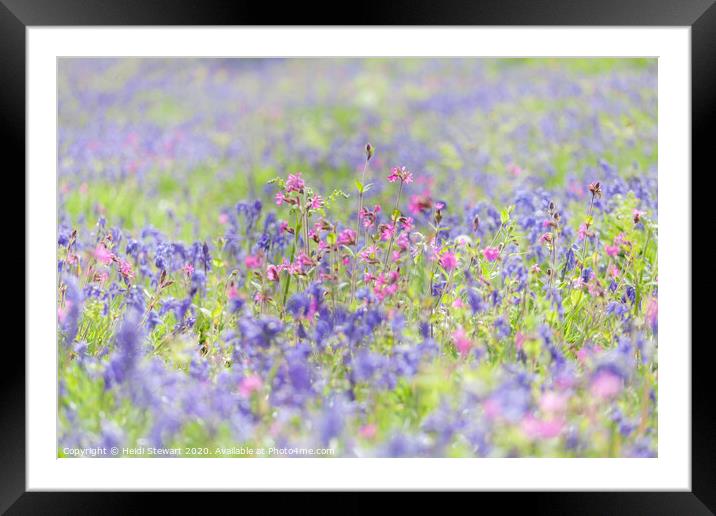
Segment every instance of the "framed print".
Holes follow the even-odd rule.
[[[615,6],[568,2],[485,5],[364,9],[350,27],[331,19],[321,25],[299,12],[258,13],[256,5],[131,3],[3,2],[2,57],[7,78],[2,107],[15,168],[26,170],[26,358],[10,354],[4,399],[2,509],[14,513],[107,511],[127,512],[137,501],[130,491],[212,491],[480,491],[530,492],[517,499],[546,512],[708,514],[716,508],[712,411],[707,399],[705,347],[691,339],[691,184],[693,167],[705,167],[705,128],[713,104],[715,7],[709,2],[627,2]]]

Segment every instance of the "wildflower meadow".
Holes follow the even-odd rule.
[[[110,456],[251,457],[656,457],[658,379],[657,66],[655,59],[395,59],[61,59],[58,63],[58,192],[57,261],[58,457],[75,457],[80,449],[113,450]]]

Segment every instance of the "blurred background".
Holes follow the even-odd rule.
[[[578,195],[592,179],[613,175],[611,183],[650,179],[643,188],[656,189],[657,123],[657,62],[652,59],[70,59],[58,62],[60,223],[73,224],[104,213],[127,229],[149,225],[187,239],[214,232],[218,210],[241,199],[270,199],[268,179],[300,170],[312,183],[316,178],[326,191],[354,189],[354,176],[363,168],[365,143],[370,142],[377,150],[368,175],[386,176],[391,166],[404,165],[446,199],[470,202],[486,198],[497,203],[518,188],[539,188]],[[176,228],[175,220],[191,217],[193,224]],[[380,196],[384,181],[378,183],[371,195]]]

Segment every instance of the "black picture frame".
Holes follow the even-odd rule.
[[[0,110],[6,174],[20,177],[19,171],[25,169],[25,108],[26,28],[32,26],[137,25],[342,25],[473,25],[672,26],[690,26],[692,38],[692,168],[707,173],[712,164],[707,128],[716,110],[716,9],[713,0],[540,0],[446,1],[438,3],[404,0],[382,4],[370,0],[347,6],[337,3],[330,7],[300,3],[272,4],[240,1],[144,0],[0,0]],[[496,499],[503,511],[524,506],[533,512],[552,514],[711,514],[716,512],[716,429],[714,423],[708,354],[712,339],[692,344],[692,492],[666,492],[478,494]],[[146,507],[148,494],[119,493],[53,493],[26,492],[25,361],[16,348],[17,357],[4,363],[0,377],[0,510],[13,514],[37,514],[124,513]],[[188,507],[196,499],[184,493],[160,493],[162,510],[171,510],[172,506]],[[356,500],[345,506],[362,513],[372,509],[366,502]],[[270,507],[276,508],[273,496]],[[25,277],[32,272],[25,268]]]

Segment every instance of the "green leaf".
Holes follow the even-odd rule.
[[[502,209],[500,213],[500,218],[503,225],[507,222],[509,221],[510,215],[510,211],[507,209]]]

